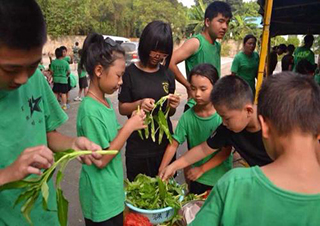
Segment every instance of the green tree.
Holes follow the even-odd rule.
[[[280,36],[276,36],[276,37],[271,38],[271,47],[280,45],[281,44],[286,44],[286,39],[284,37]]]
[[[204,18],[205,10],[207,6],[208,5],[204,3],[203,0],[198,0],[198,4],[189,8],[187,12],[188,20],[188,33],[200,33],[202,31],[204,24]],[[188,35],[190,34],[186,34]]]
[[[296,36],[298,35],[289,35],[287,41],[286,40],[286,45],[292,44],[293,45],[296,47],[299,47],[300,45],[300,41],[298,37]]]

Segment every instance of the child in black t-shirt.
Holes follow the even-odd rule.
[[[159,173],[162,179],[166,179],[174,174],[178,170],[186,167],[200,160],[221,148],[229,145],[233,146],[248,163],[251,166],[263,166],[273,161],[270,158],[267,154],[263,145],[261,134],[261,129],[257,114],[257,107],[254,103],[253,94],[249,85],[241,78],[237,76],[225,76],[216,83],[212,93],[211,94],[211,100],[217,112],[222,118],[223,122],[211,136],[207,141],[193,148],[180,158]]]
[[[154,106],[154,103],[164,96],[170,94],[168,104],[170,107],[169,117],[173,115],[180,102],[179,96],[173,94],[175,90],[175,82],[173,74],[167,69],[172,55],[173,44],[171,28],[169,24],[159,21],[153,21],[146,26],[140,38],[139,47],[139,55],[140,61],[132,64],[126,68],[126,71],[123,77],[123,84],[121,87],[119,95],[119,108],[120,114],[130,117],[131,113],[139,107],[146,112],[150,112]],[[127,141],[126,150],[126,162],[127,176],[129,180],[133,180],[140,172],[152,177],[157,175],[160,164],[166,147],[170,141],[164,136],[161,144],[152,141],[151,137],[143,140],[139,137],[138,132],[134,132]],[[169,127],[172,133],[172,127],[170,119],[168,118]]]

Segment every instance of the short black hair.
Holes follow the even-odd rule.
[[[217,81],[211,94],[211,100],[214,106],[224,106],[228,108],[226,109],[233,110],[241,110],[247,103],[253,104],[254,98],[252,90],[247,82],[240,77],[232,75],[228,75],[221,78]]]
[[[24,50],[32,48],[43,47],[47,40],[46,27],[42,12],[39,6],[35,0],[16,0],[12,1],[6,0],[0,0],[0,46],[3,45],[13,49],[24,49]]]
[[[75,45],[78,46],[79,44],[79,42],[75,42]]]
[[[65,46],[60,46],[61,50],[63,51],[63,50],[67,51],[67,47]]]
[[[56,48],[55,51],[55,55],[57,59],[62,57],[63,56],[63,52],[62,48]]]
[[[295,46],[293,44],[289,44],[287,47],[287,51],[293,53],[295,49]]]
[[[217,17],[219,13],[223,16],[227,18],[232,18],[232,13],[230,5],[228,3],[220,1],[215,1],[211,3],[210,3],[206,9],[205,11],[204,20],[208,19],[207,18],[211,21],[213,18]]]
[[[287,71],[278,74],[272,75],[265,79],[260,90],[258,100],[258,114],[269,120],[275,128],[277,132],[280,136],[285,136],[289,134],[294,130],[298,130],[304,133],[311,133],[316,136],[320,134],[320,122],[319,118],[320,112],[320,88],[311,77]]]
[[[299,61],[296,67],[296,72],[302,74],[313,74],[315,71],[317,66],[313,64],[306,59],[303,59]]]
[[[208,78],[212,85],[216,85],[214,84],[218,81],[219,77],[217,69],[212,65],[207,63],[203,63],[196,66],[191,70],[189,78],[188,78],[190,83],[191,81],[192,76],[197,75],[199,75]]]
[[[94,70],[97,65],[100,65],[107,69],[113,64],[115,60],[119,59],[120,57],[124,57],[125,53],[121,46],[110,38],[104,39],[102,35],[95,33],[90,33],[86,38],[83,45],[80,63],[80,68],[86,70],[92,80],[94,76]]]
[[[314,36],[311,34],[309,34],[304,37],[304,42],[305,44],[312,43],[313,43],[314,39]]]
[[[288,47],[284,44],[280,44],[278,47],[278,49],[283,50],[281,51],[286,52],[287,48]]]
[[[169,24],[161,21],[152,21],[145,27],[142,33],[139,41],[138,54],[142,65],[146,66],[148,62],[150,56],[149,56],[151,51],[161,51],[167,54],[169,55],[166,59],[166,65],[165,63],[166,68],[168,68],[172,55],[173,47],[173,43],[172,32],[171,28]]]
[[[254,41],[257,41],[257,39],[254,35],[250,34],[249,34],[245,36],[243,40],[243,45],[245,45],[245,44],[248,40],[252,38],[256,40]]]

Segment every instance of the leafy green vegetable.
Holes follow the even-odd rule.
[[[125,182],[126,197],[126,201],[136,207],[149,210],[170,207],[177,209],[181,209],[181,204],[180,197],[183,196],[186,185],[180,185],[174,181],[164,182],[158,177],[152,178],[142,174],[139,174],[132,183],[127,179]]]
[[[49,211],[47,205],[49,194],[49,188],[47,183],[51,178],[56,168],[59,166],[59,170],[56,177],[56,198],[58,210],[57,212],[60,224],[63,226],[67,226],[68,206],[68,202],[63,195],[63,193],[60,184],[63,178],[63,173],[68,163],[75,158],[82,155],[87,155],[92,154],[92,151],[77,151],[70,149],[65,151],[56,153],[54,157],[56,162],[49,168],[43,171],[42,175],[38,177],[34,178],[30,178],[6,184],[0,187],[0,192],[4,190],[11,189],[23,189],[22,193],[19,196],[13,205],[15,206],[20,203],[23,202],[21,210],[22,213],[29,223],[31,225],[33,225],[30,217],[30,213],[40,193],[42,197],[42,205],[44,210]],[[101,150],[95,152],[103,155],[109,154],[114,155],[118,153],[118,151],[110,150],[106,151]]]
[[[156,103],[155,103],[153,108],[150,112],[146,114],[145,122],[144,122],[147,126],[144,130],[144,134],[146,139],[148,139],[150,134],[151,134],[151,138],[153,142],[156,142],[156,133],[159,132],[158,141],[159,144],[161,144],[163,137],[164,133],[166,135],[170,143],[172,143],[172,136],[170,132],[167,120],[170,108],[171,107],[166,108],[165,112],[163,112],[162,108],[167,99],[168,99],[169,95],[161,97]],[[140,138],[144,141],[143,133],[142,135],[142,130],[138,130]],[[157,115],[153,115],[157,108]],[[138,112],[140,111],[140,107],[139,105],[137,110]],[[155,122],[156,122],[158,126],[156,129]],[[149,127],[150,124],[150,129]]]

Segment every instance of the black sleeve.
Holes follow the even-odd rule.
[[[213,149],[217,149],[230,145],[230,140],[232,133],[232,132],[223,125],[221,124],[213,133],[207,140],[207,143],[209,147]]]
[[[129,68],[127,68],[122,78],[123,79],[123,83],[120,88],[119,90],[118,99],[120,102],[125,103],[129,102],[133,102],[133,99],[131,91],[132,90],[131,87],[132,86],[131,83]]]
[[[171,70],[167,69],[167,74],[169,81],[169,93],[174,94],[175,90],[176,86],[175,88],[175,78],[173,72]]]

